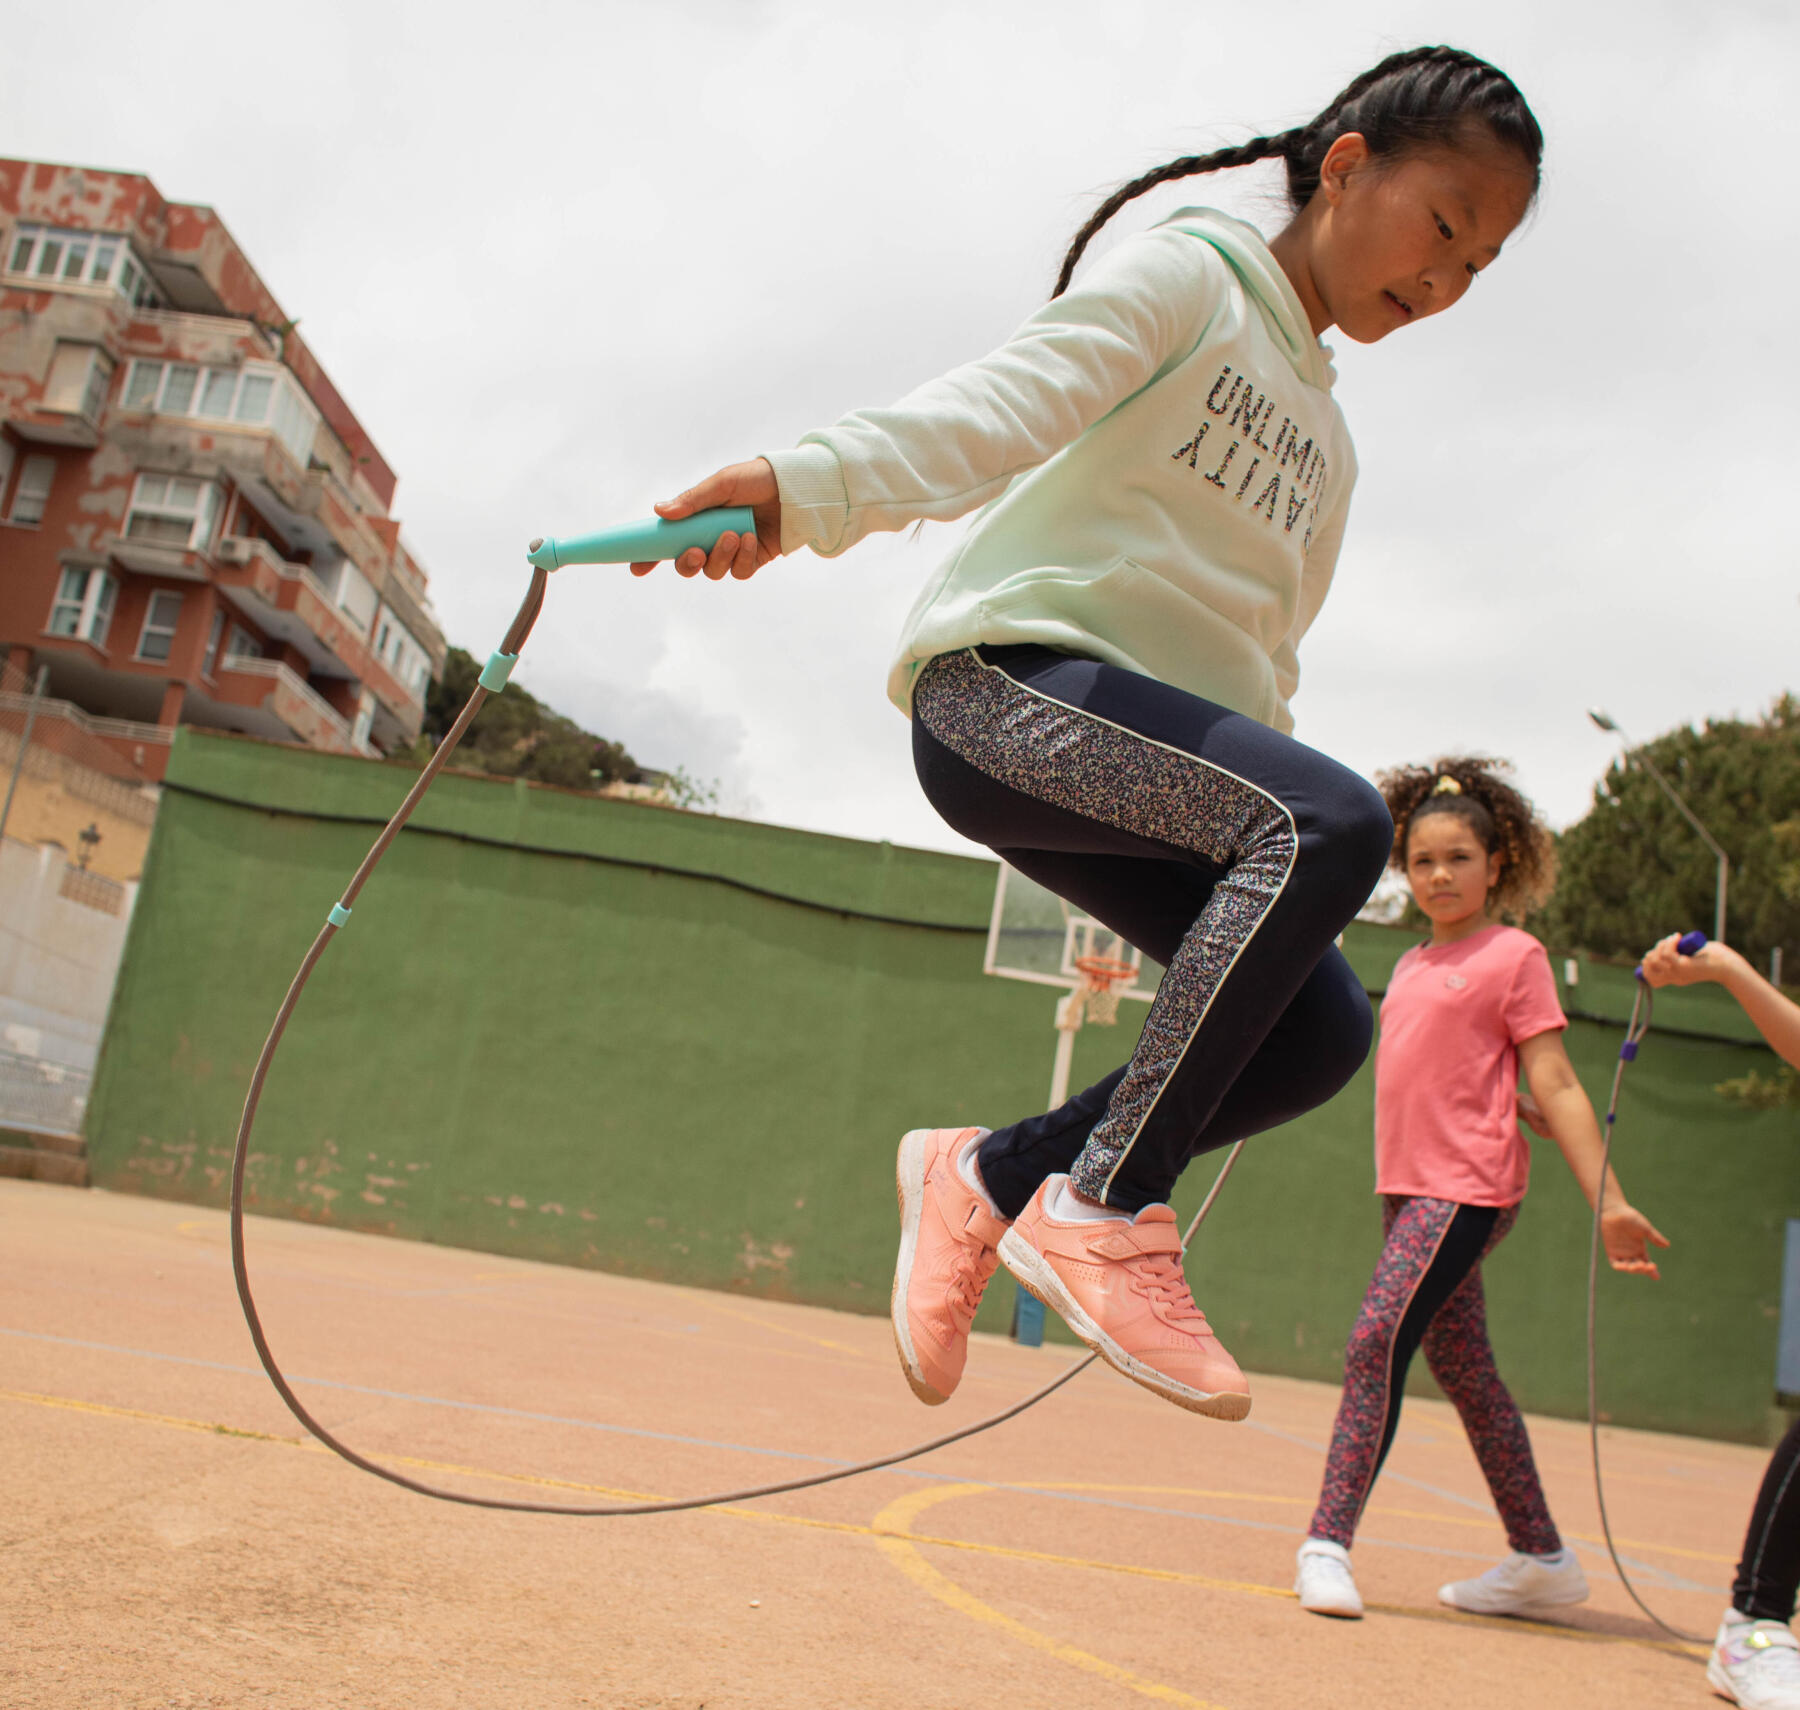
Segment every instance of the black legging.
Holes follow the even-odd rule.
[[[941,655],[923,668],[914,691],[914,762],[927,795],[949,824],[1109,927],[1167,969],[1130,1062],[1056,1111],[993,1132],[979,1150],[980,1171],[1001,1212],[1015,1217],[1048,1174],[1067,1171],[1082,1193],[1131,1213],[1167,1197],[1190,1158],[1291,1118],[1331,1097],[1365,1059],[1373,1030],[1368,998],[1333,941],[1369,895],[1391,850],[1392,824],[1378,793],[1344,767],[1251,719],[1136,673],[1040,647],[1010,645]]]
[[[1791,1622],[1795,1614],[1797,1593],[1800,1588],[1800,1421],[1792,1423],[1774,1453],[1757,1495],[1733,1589],[1733,1608],[1751,1618]]]

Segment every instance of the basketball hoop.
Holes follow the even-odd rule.
[[[1050,1109],[1058,1109],[1066,1102],[1076,1034],[1087,1021],[1104,1026],[1116,1025],[1120,1001],[1151,1002],[1160,971],[1116,932],[1002,862],[999,868],[983,968],[989,975],[1059,989],[1055,1011],[1056,1047],[1051,1080]]]
[[[1121,958],[1102,955],[1079,955],[1074,958],[1074,965],[1081,977],[1081,983],[1073,997],[1085,999],[1085,1019],[1095,1025],[1110,1026],[1115,1024],[1121,993],[1114,988],[1135,981],[1138,970],[1136,965]]]

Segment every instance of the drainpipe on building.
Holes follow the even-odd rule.
[[[3,804],[0,804],[0,839],[3,839],[5,827],[40,703],[47,683],[48,667],[44,664],[39,670],[32,697],[28,705],[26,718]]]

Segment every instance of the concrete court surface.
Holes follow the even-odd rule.
[[[0,1708],[52,1706],[662,1710],[729,1707],[1218,1706],[1241,1710],[1319,1707],[1706,1706],[1702,1653],[1667,1641],[1631,1607],[1602,1555],[1580,1424],[1534,1419],[1532,1432],[1559,1522],[1581,1548],[1595,1594],[1561,1624],[1460,1617],[1436,1604],[1439,1583],[1479,1571],[1505,1550],[1470,1452],[1447,1403],[1411,1401],[1355,1553],[1370,1618],[1355,1624],[1306,1616],[1291,1597],[1292,1557],[1315,1496],[1336,1390],[1263,1377],[1249,1422],[1231,1427],[1189,1416],[1098,1367],[1022,1418],[905,1469],[721,1511],[619,1520],[497,1514],[425,1500],[361,1474],[306,1439],[259,1370],[232,1291],[225,1216],[177,1204],[0,1180]],[[490,1494],[573,1501],[750,1484],[916,1442],[1016,1399],[1072,1357],[981,1338],[962,1392],[943,1409],[920,1408],[897,1371],[885,1321],[258,1218],[249,1228],[250,1261],[276,1354],[328,1426],[419,1476]],[[1606,1433],[1614,1520],[1655,1606],[1679,1624],[1711,1634],[1765,1456],[1756,1449],[1628,1432]]]

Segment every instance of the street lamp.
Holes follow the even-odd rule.
[[[1625,743],[1627,763],[1634,760],[1648,771],[1714,855],[1718,865],[1717,874],[1714,942],[1725,943],[1729,857],[1643,749],[1632,743],[1628,735],[1607,712],[1597,707],[1590,707],[1587,716],[1600,730],[1620,736]]]

